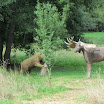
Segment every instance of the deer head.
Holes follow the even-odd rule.
[[[67,37],[67,41],[69,42],[65,42],[64,40],[65,45],[66,43],[68,47],[75,48],[76,45],[74,44],[78,43],[74,41],[74,36],[68,39]]]
[[[88,52],[89,53],[93,53],[95,51],[96,47],[96,45],[94,44],[90,44],[84,43],[80,41],[79,42],[78,41],[74,50],[74,52],[81,52],[79,51],[84,50]]]

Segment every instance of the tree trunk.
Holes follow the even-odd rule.
[[[3,53],[2,55],[3,51],[3,40],[1,36],[0,37],[0,65],[3,59]]]
[[[7,61],[7,64],[11,63],[10,62],[10,58],[11,48],[13,40],[15,27],[15,23],[12,23],[11,25],[9,34],[8,39],[6,44],[6,48],[4,56],[4,61]]]

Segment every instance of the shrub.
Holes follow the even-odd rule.
[[[51,77],[51,71],[53,64],[54,66],[55,61],[53,55],[54,51],[59,48],[61,47],[62,42],[61,38],[63,37],[61,36],[67,33],[66,24],[65,26],[66,19],[66,15],[67,13],[66,14],[67,9],[64,8],[63,10],[63,14],[61,16],[60,13],[58,11],[57,7],[55,5],[51,5],[49,2],[45,3],[40,3],[38,2],[36,6],[36,11],[34,12],[36,17],[34,20],[34,21],[37,26],[36,28],[35,26],[35,30],[37,34],[37,38],[35,35],[34,39],[36,40],[43,51],[44,55],[45,53],[45,57],[44,59],[48,66],[48,69],[47,69],[49,77],[49,83],[51,86],[51,81],[50,83]],[[67,5],[66,8],[68,8]],[[65,16],[63,16],[64,14]]]

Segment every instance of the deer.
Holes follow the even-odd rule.
[[[88,44],[83,42],[79,40],[78,42],[73,41],[73,44],[75,44],[74,52],[76,53],[79,52],[79,54],[82,50],[83,55],[87,65],[87,77],[88,79],[91,75],[91,72],[92,64],[97,62],[104,61],[104,47],[98,47],[94,44]],[[66,44],[70,46],[71,44],[66,42],[64,43],[68,43]]]

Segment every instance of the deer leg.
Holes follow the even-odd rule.
[[[47,67],[48,68],[46,63],[44,63],[44,65],[41,69],[41,75],[45,75],[47,71]]]
[[[92,64],[91,63],[87,63],[87,78],[89,78],[91,74],[91,68]]]
[[[46,68],[42,67],[41,70],[41,74],[39,75],[43,75],[42,76],[46,74]]]

